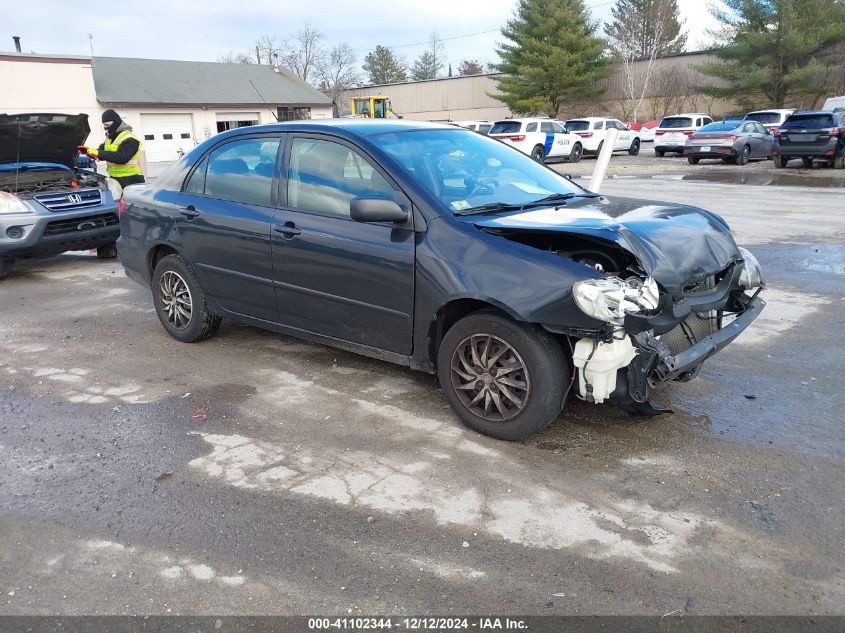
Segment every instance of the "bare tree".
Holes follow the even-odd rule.
[[[623,75],[623,91],[626,98],[631,101],[630,116],[632,120],[636,121],[655,69],[655,64],[660,52],[660,48],[656,46],[651,47],[648,57],[642,60],[640,42],[631,34],[622,33],[609,44],[614,56],[622,65]],[[651,34],[655,41],[660,41],[663,36],[664,21],[658,20],[653,23]],[[641,61],[646,61],[645,68],[642,68]]]
[[[277,66],[279,57],[283,49],[275,36],[265,35],[257,39],[255,43],[255,51],[256,63]]]
[[[317,64],[317,74],[320,80],[320,87],[332,100],[336,108],[340,108],[339,100],[343,91],[359,83],[360,79],[357,67],[357,60],[354,51],[348,41],[334,46]]]
[[[322,45],[323,35],[309,22],[305,22],[302,28],[290,39],[284,42],[279,59],[281,64],[293,72],[304,81],[314,80],[317,74],[317,70],[326,54]]]
[[[217,57],[217,62],[222,63],[232,63],[251,64],[255,62],[250,56],[243,52],[235,53],[230,51]]]

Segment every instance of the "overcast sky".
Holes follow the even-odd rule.
[[[90,54],[89,33],[93,33],[93,50],[96,55],[215,61],[223,53],[249,50],[259,36],[267,34],[287,38],[309,19],[324,36],[326,45],[349,41],[360,59],[377,44],[390,46],[410,62],[426,47],[423,43],[435,30],[444,41],[448,59],[456,68],[462,59],[476,59],[484,63],[496,61],[495,46],[502,39],[499,30],[513,12],[517,0],[306,0],[302,2],[279,0],[224,1],[220,0],[146,0],[121,2],[97,0],[40,0],[34,3],[23,0],[0,0],[0,12],[3,16],[0,38],[0,51],[14,50],[12,36],[21,35],[23,51],[47,54]],[[713,0],[677,0],[689,34],[689,49],[694,50],[709,42],[706,31],[714,25],[706,6]],[[609,20],[612,0],[586,0],[596,20]]]

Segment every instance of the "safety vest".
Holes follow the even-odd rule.
[[[111,152],[117,151],[121,143],[128,138],[133,138],[139,142],[138,150],[127,163],[123,164],[107,162],[107,171],[108,175],[114,178],[120,178],[138,175],[142,174],[140,167],[139,159],[141,147],[141,141],[128,130],[123,130],[113,139],[107,138],[104,144],[104,150]]]

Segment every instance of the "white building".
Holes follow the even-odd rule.
[[[292,119],[332,117],[332,102],[325,95],[285,70],[260,65],[123,58],[44,55],[0,52],[0,113],[49,112],[74,114],[87,113],[92,131],[86,144],[97,147],[104,139],[100,115],[107,108],[115,109],[142,140],[147,163],[168,162],[176,159],[180,150],[186,152],[202,141],[225,129]]]

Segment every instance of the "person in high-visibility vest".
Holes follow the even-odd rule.
[[[139,162],[141,147],[141,141],[132,133],[132,129],[113,109],[107,109],[102,116],[103,126],[107,137],[105,142],[96,149],[80,146],[79,151],[99,160],[106,160],[108,175],[119,182],[123,187],[133,184],[145,183],[145,179],[141,171]]]

